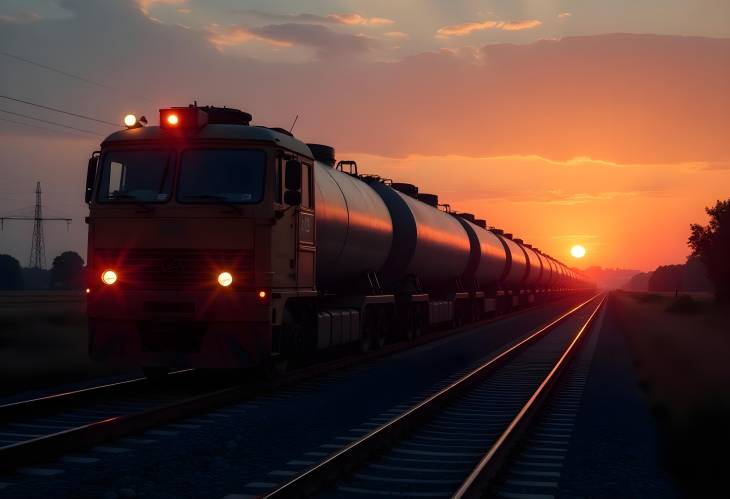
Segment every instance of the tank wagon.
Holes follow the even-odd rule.
[[[193,105],[160,110],[160,126],[145,126],[129,115],[125,120],[128,128],[109,135],[89,160],[85,197],[90,209],[88,249],[89,281],[87,292],[91,355],[94,359],[138,364],[152,373],[172,367],[247,367],[346,345],[366,350],[400,337],[411,338],[430,328],[458,324],[592,287],[590,280],[549,256],[468,213],[458,213],[439,203],[438,195],[419,192],[416,186],[359,173],[355,161],[336,161],[333,147],[301,142],[284,129],[251,125],[251,115],[235,109]]]

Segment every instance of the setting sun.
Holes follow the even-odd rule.
[[[575,245],[571,248],[570,252],[573,257],[579,259],[584,257],[586,253],[586,249],[581,245]]]

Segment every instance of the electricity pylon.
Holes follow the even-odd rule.
[[[0,217],[0,229],[4,228],[4,220],[11,220],[34,221],[32,241],[29,262],[29,268],[36,268],[41,269],[45,268],[45,246],[43,230],[43,221],[65,221],[69,225],[72,219],[68,218],[54,218],[56,217],[44,218],[42,215],[42,194],[40,182],[37,183],[35,192],[36,196],[35,208],[33,217],[12,216],[4,217]]]

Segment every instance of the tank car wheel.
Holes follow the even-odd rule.
[[[453,328],[457,328],[461,327],[464,323],[461,306],[454,311],[454,316],[451,322],[452,329]]]
[[[384,347],[388,339],[390,328],[389,318],[385,308],[379,307],[376,313],[376,319],[375,334],[373,337],[373,347],[376,349],[380,349]]]
[[[366,309],[365,314],[362,332],[362,336],[359,345],[359,350],[363,353],[373,349],[380,349],[385,343],[385,335],[384,312],[374,307]]]
[[[169,373],[171,369],[168,367],[142,367],[143,373],[146,378],[151,381],[159,380],[165,377]]]
[[[421,336],[423,332],[422,322],[418,315],[416,310],[414,308],[409,315],[409,319],[407,327],[407,339],[412,340]]]
[[[407,323],[405,325],[405,332],[404,336],[407,341],[410,341],[414,339],[416,335],[416,327],[415,318],[411,312],[408,317]]]
[[[420,317],[415,317],[414,320],[414,337],[417,338],[423,335],[425,331],[426,327],[424,320]]]

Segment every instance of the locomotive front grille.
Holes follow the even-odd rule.
[[[216,278],[221,271],[230,272],[238,282],[253,282],[254,259],[252,250],[227,249],[205,250],[135,249],[124,250],[118,249],[96,249],[94,255],[94,266],[98,272],[103,272],[105,268],[112,268],[120,275],[119,284],[128,289],[166,289],[180,287],[217,287]]]

